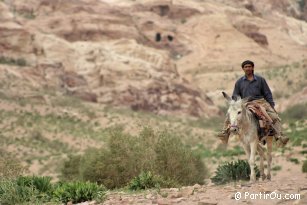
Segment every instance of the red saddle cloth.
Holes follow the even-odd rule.
[[[255,102],[248,102],[247,104],[246,102],[246,107],[253,113],[258,117],[259,121],[259,129],[261,130],[258,130],[260,141],[264,136],[273,135],[274,135],[274,130],[272,126],[273,122],[273,121],[266,111],[266,109],[261,105]]]

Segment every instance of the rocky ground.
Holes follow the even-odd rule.
[[[137,204],[150,204],[167,205],[171,204],[186,205],[221,205],[242,204],[262,204],[266,205],[277,204],[298,204],[302,205],[307,203],[307,174],[302,173],[301,168],[301,164],[297,165],[287,161],[284,156],[278,156],[273,159],[282,165],[282,170],[273,173],[272,181],[258,181],[252,184],[248,182],[240,182],[217,186],[208,182],[208,185],[196,185],[187,187],[166,189],[146,191],[139,193],[126,193],[122,192],[108,193],[107,198],[103,204],[109,205],[122,204],[120,205]],[[237,192],[241,193],[241,199],[235,200],[238,196]],[[80,204],[97,204],[94,202],[86,202]],[[296,198],[295,194],[299,194],[300,199]],[[264,194],[261,197],[260,194]]]

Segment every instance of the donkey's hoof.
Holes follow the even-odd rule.
[[[266,180],[267,178],[267,177],[264,173],[262,176],[262,181]]]
[[[271,175],[267,175],[266,179],[269,181],[271,181]]]

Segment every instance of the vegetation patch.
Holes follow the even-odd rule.
[[[277,165],[271,168],[273,169],[270,170],[275,171],[279,171],[283,168],[279,165]]]
[[[101,201],[104,199],[105,194],[106,190],[103,186],[88,182],[60,182],[53,184],[51,182],[51,177],[27,176],[19,176],[19,177],[10,179],[8,178],[0,178],[0,204],[14,205],[17,204],[41,204],[49,202],[60,203],[66,203],[70,201],[73,203],[77,203],[94,200]]]
[[[251,171],[248,162],[245,160],[238,160],[236,161],[228,162],[218,166],[218,167],[215,173],[215,176],[211,178],[212,182],[218,185],[223,184],[234,181],[245,180],[249,180]],[[260,173],[258,168],[259,167],[255,166],[256,177],[257,179],[260,177]]]
[[[305,118],[307,114],[306,106],[307,108],[307,103],[303,103],[305,104],[300,104],[293,106],[289,108],[285,111],[281,115],[283,119],[291,120],[293,121],[306,119]]]
[[[26,170],[26,168],[22,166],[20,161],[17,159],[11,156],[7,153],[4,150],[0,149],[0,178],[5,178],[3,177],[10,178],[15,177],[20,175],[24,173]],[[0,135],[0,139],[4,137]]]
[[[237,145],[238,146],[235,146],[231,149],[221,149],[211,150],[203,146],[203,144],[199,144],[197,147],[196,151],[203,157],[205,158],[209,158],[216,157],[214,158],[229,157],[242,155],[246,154],[245,153],[242,147]]]
[[[158,175],[154,175],[152,172],[148,171],[149,172],[142,172],[136,177],[131,180],[128,185],[128,189],[131,190],[142,190],[154,188],[160,189],[158,188],[162,187],[176,187],[178,186],[174,181],[165,179],[162,177]]]
[[[16,59],[3,56],[0,56],[0,64],[15,65],[20,66],[22,67],[27,65],[27,64],[26,60],[22,58],[18,58]]]
[[[66,161],[62,170],[62,176],[64,180],[79,179],[86,181],[96,182],[102,184],[111,189],[125,187],[134,178],[137,182],[146,178],[145,182],[151,180],[159,181],[157,177],[153,177],[159,175],[164,180],[169,180],[179,185],[192,185],[196,183],[200,184],[204,184],[204,179],[208,172],[201,158],[198,154],[187,147],[181,142],[180,138],[166,131],[160,132],[156,132],[152,129],[147,127],[140,132],[138,136],[133,136],[126,134],[121,130],[116,130],[111,132],[107,146],[99,149],[88,149],[81,157],[75,156],[71,157]],[[167,187],[169,183],[159,183],[160,186]]]
[[[307,173],[307,161],[306,159],[303,163],[302,167],[302,171],[303,173]]]

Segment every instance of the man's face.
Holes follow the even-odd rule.
[[[242,68],[245,73],[245,75],[252,75],[254,71],[254,67],[250,64],[246,64],[246,66],[245,64],[243,68]]]

